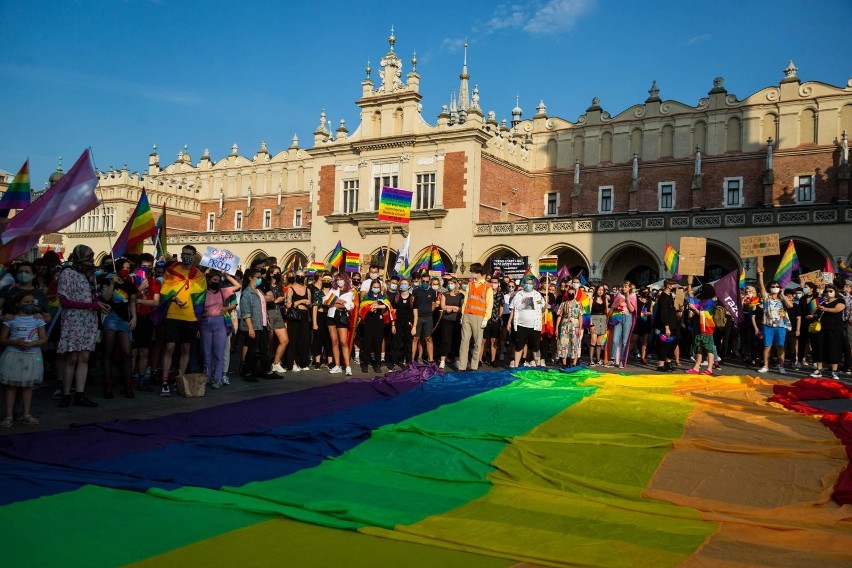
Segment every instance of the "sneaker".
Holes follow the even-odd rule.
[[[757,370],[758,373],[765,373],[769,371],[768,367],[764,366]]]
[[[31,415],[25,415],[22,420],[24,424],[31,425],[39,425],[40,421],[35,417]]]
[[[340,366],[337,366],[337,365],[333,367],[329,370],[330,375],[331,374],[339,374],[343,372],[343,371]]]
[[[52,399],[56,400],[60,400],[62,396],[62,390],[60,389],[56,389],[52,395]]]
[[[11,428],[13,425],[13,418],[10,416],[5,417],[0,423],[0,427],[5,428]]]
[[[802,369],[803,368],[801,364],[801,363],[798,362],[793,365],[792,369],[797,371]]]
[[[273,364],[271,368],[274,373],[278,373],[281,374],[286,373],[286,369],[278,363],[277,364]]]
[[[778,372],[779,374],[786,375],[786,369],[782,366],[783,367],[779,367]]]
[[[721,368],[721,364],[718,362],[714,362],[713,368],[715,369],[719,369]]]
[[[514,361],[510,361],[509,366],[509,368],[516,368],[516,365]]]
[[[701,362],[701,366],[708,366],[709,362],[706,360],[705,360]]]
[[[810,377],[816,378],[820,378],[822,377],[822,373],[821,370],[817,369],[810,374]]]
[[[699,371],[694,368],[690,368],[685,371],[688,374],[700,374],[700,371]]]
[[[614,366],[616,365],[612,362],[609,362],[605,364],[605,367],[610,368],[616,367]]]
[[[212,382],[211,387],[213,389],[220,389],[222,386],[222,382],[218,380]]]
[[[171,393],[170,389],[168,385],[163,385],[160,392],[160,396],[163,397],[170,397]]]
[[[299,372],[303,370],[303,369],[298,366],[299,365],[294,364],[292,368],[292,372]]]
[[[349,367],[349,366],[345,368],[345,376],[352,376],[352,372],[351,367]]]
[[[703,370],[701,373],[702,375],[713,376],[713,374],[712,370],[708,368],[708,369]]]
[[[592,367],[597,366],[597,362],[593,360],[591,360],[589,366]]]
[[[837,372],[832,372],[831,374],[831,378],[835,380],[840,380],[840,378]],[[26,421],[26,418],[25,419]]]
[[[439,369],[444,369],[446,368],[445,361],[441,361],[441,363],[439,365]]]
[[[229,377],[225,376],[224,375],[221,381],[223,386],[227,386],[231,384],[230,383]]]

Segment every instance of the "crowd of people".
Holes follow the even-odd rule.
[[[765,374],[773,365],[778,373],[808,368],[814,378],[829,373],[835,380],[852,369],[852,284],[839,276],[829,283],[782,288],[777,281],[764,286],[762,271],[758,273],[758,289],[747,285],[742,292],[743,321],[738,324],[717,298],[713,285],[685,286],[672,278],[664,280],[661,290],[630,283],[589,285],[581,278],[540,279],[529,273],[517,278],[497,272],[488,274],[480,263],[471,264],[468,276],[421,274],[383,278],[379,266],[371,265],[366,274],[329,271],[284,270],[270,257],[232,275],[199,266],[197,251],[189,245],[167,263],[144,254],[113,259],[107,255],[96,267],[94,250],[79,244],[64,263],[51,251],[35,262],[13,262],[0,280],[0,346],[0,383],[6,385],[4,428],[13,425],[17,398],[20,392],[18,419],[30,425],[39,423],[31,410],[33,388],[47,378],[56,382],[59,407],[99,405],[85,394],[89,375],[99,375],[103,398],[135,397],[137,391],[156,391],[170,397],[176,377],[202,372],[209,388],[220,389],[237,377],[252,383],[314,368],[350,376],[355,364],[365,373],[404,368],[416,362],[459,371],[485,367],[562,366],[625,367],[629,361],[668,372],[683,368],[686,373],[711,375],[724,361],[736,360]]]

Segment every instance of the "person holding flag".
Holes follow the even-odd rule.
[[[793,310],[793,303],[781,291],[781,284],[776,280],[771,281],[768,293],[763,280],[763,268],[759,266],[757,270],[761,295],[763,299],[763,332],[764,338],[763,365],[757,372],[764,373],[769,371],[770,354],[772,347],[776,348],[779,366],[777,371],[782,374],[786,373],[784,366],[786,332],[791,327],[791,323],[788,310]]]
[[[386,326],[392,321],[393,317],[391,305],[383,291],[382,283],[376,278],[371,278],[366,281],[371,284],[369,290],[361,300],[359,306],[359,316],[363,324],[363,342],[360,361],[362,371],[367,372],[370,364],[374,372],[381,373],[381,355]]]

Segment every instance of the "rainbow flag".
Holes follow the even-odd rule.
[[[799,270],[799,261],[794,246],[793,239],[790,240],[773,279],[779,283],[782,288],[789,284],[793,276],[793,272]]]
[[[746,274],[745,269],[741,269],[738,282],[738,286],[740,290],[744,290],[746,287]]]
[[[832,413],[837,426],[798,414],[809,409],[799,391],[820,386],[828,399],[852,396],[843,385],[775,385],[747,376],[693,377],[682,373],[625,375],[578,368],[567,371],[524,369],[438,374],[418,366],[415,381],[410,370],[386,374],[380,381],[359,379],[143,420],[123,420],[5,437],[0,475],[0,518],[6,540],[6,566],[64,566],[74,557],[91,567],[132,565],[137,568],[234,564],[269,567],[280,563],[283,549],[291,566],[454,566],[500,568],[522,565],[563,566],[746,566],[849,566],[852,531],[845,519],[849,508],[827,502],[849,459],[840,437],[852,418]],[[834,493],[839,503],[849,503],[848,495]]]
[[[433,245],[431,252],[431,270],[435,271],[439,271],[443,274],[446,273],[446,269],[441,257],[440,252],[437,247]]]
[[[601,347],[605,347],[607,345],[608,341],[608,332],[609,328],[607,328],[603,335],[600,339],[600,345]]]
[[[673,276],[678,276],[679,253],[667,242],[664,252],[664,262],[667,273],[668,271]]]
[[[547,257],[543,257],[539,259],[539,276],[548,276],[552,278],[555,278],[557,274],[558,257],[554,256]]]
[[[308,274],[313,274],[318,271],[322,271],[326,269],[326,265],[323,263],[318,261],[314,261],[309,263],[305,271]]]
[[[113,258],[118,258],[127,254],[138,254],[143,253],[144,241],[157,234],[157,226],[153,218],[146,192],[143,188],[138,204],[122,232],[117,239],[112,249]]]
[[[334,268],[339,270],[341,264],[344,260],[344,253],[342,245],[340,239],[331,252],[329,257],[328,264]]]
[[[582,320],[583,328],[588,329],[591,325],[591,302],[588,293],[583,288],[579,288],[575,296],[575,300],[580,304],[582,311]]]
[[[377,218],[381,221],[386,221],[396,223],[408,224],[410,220],[410,215],[413,192],[389,187],[382,187],[381,191]]]
[[[360,254],[356,253],[351,253],[347,252],[345,255],[345,272],[353,272],[351,273],[359,272],[360,266]]]
[[[332,292],[330,292],[328,296],[323,300],[323,305],[326,306],[333,306],[333,304],[337,301],[338,297]]]
[[[161,305],[167,302],[184,290],[189,290],[189,299],[192,303],[196,317],[199,321],[203,314],[207,290],[205,274],[193,265],[188,271],[184,269],[181,263],[174,263],[165,269],[163,282],[161,286]]]
[[[424,270],[429,270],[431,259],[432,245],[428,246],[422,252],[408,268],[409,276],[413,273],[417,274]]]
[[[9,186],[0,199],[0,218],[7,218],[9,213],[13,209],[25,209],[31,202],[31,191],[29,173],[28,158],[18,172]]]
[[[156,250],[164,259],[170,258],[167,248],[166,209],[165,202],[162,207],[162,212],[156,223],[157,235],[155,240]]]

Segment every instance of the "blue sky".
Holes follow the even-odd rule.
[[[378,2],[273,2],[137,0],[69,1],[3,0],[0,4],[0,77],[4,90],[0,98],[0,168],[14,173],[29,155],[33,188],[42,186],[62,155],[66,170],[85,147],[92,146],[97,168],[127,164],[131,171],[145,169],[152,144],[157,143],[163,164],[172,162],[185,143],[195,163],[208,147],[214,160],[222,159],[236,142],[242,155],[252,156],[265,139],[272,154],[286,148],[295,132],[304,147],[309,147],[323,107],[335,129],[342,118],[352,133],[358,124],[358,100],[367,59],[372,63],[374,81],[392,24],[397,36],[396,50],[409,72],[412,52],[417,52],[424,116],[431,124],[458,85],[464,39],[469,41],[468,60],[471,82],[479,85],[482,109],[495,111],[498,119],[509,118],[517,94],[528,118],[542,98],[550,115],[576,121],[595,95],[612,115],[646,99],[652,80],[657,80],[662,97],[694,105],[711,89],[713,77],[722,75],[728,92],[742,98],[779,81],[789,59],[795,60],[801,78],[843,86],[852,76],[852,59],[844,49],[852,21],[852,4],[849,0],[797,1],[742,1],[737,3],[639,2],[588,0]]]

